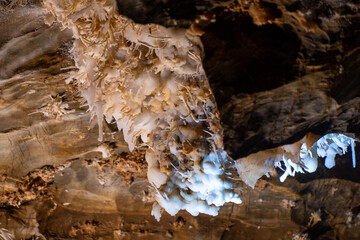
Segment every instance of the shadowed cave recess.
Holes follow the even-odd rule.
[[[360,22],[359,1],[307,1],[285,0],[227,1],[123,0],[65,1],[68,5],[57,5],[59,0],[5,1],[0,3],[0,126],[0,239],[305,239],[360,239],[360,174],[359,170],[360,108]]]

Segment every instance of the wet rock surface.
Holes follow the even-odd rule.
[[[161,239],[360,239],[360,183],[359,160],[355,169],[351,165],[351,152],[336,158],[336,166],[329,170],[320,162],[318,170],[311,174],[291,176],[283,184],[278,180],[282,170],[274,171],[269,178],[261,178],[253,190],[234,176],[235,189],[244,203],[224,205],[216,217],[201,215],[194,217],[183,211],[173,217],[165,213],[158,223],[150,214],[156,190],[146,181],[146,165],[143,149],[130,153],[122,136],[113,125],[105,126],[104,142],[99,144],[97,125],[91,121],[87,106],[74,85],[65,82],[76,70],[69,52],[72,45],[71,32],[61,29],[56,25],[48,26],[43,23],[47,16],[37,3],[8,10],[1,7],[0,18],[0,135],[0,237],[9,236],[15,239]],[[138,22],[152,22],[168,26],[188,27],[194,22],[205,33],[201,36],[205,50],[204,67],[218,103],[224,128],[225,148],[234,159],[259,151],[295,142],[309,132],[321,135],[332,132],[347,133],[359,139],[360,114],[359,7],[357,1],[273,1],[240,1],[225,3],[214,1],[176,3],[172,1],[119,1],[120,12]],[[356,146],[356,156],[360,156],[360,147]],[[212,17],[205,20],[200,15]]]

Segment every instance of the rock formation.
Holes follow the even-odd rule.
[[[84,29],[71,25],[86,14],[86,7],[63,18],[49,6],[57,0],[5,1],[0,6],[0,239],[278,239],[360,239],[360,180],[359,163],[360,147],[355,144],[360,138],[360,68],[359,3],[355,1],[256,0],[252,1],[147,1],[118,0],[111,10],[106,4],[113,1],[64,1],[70,9],[75,4],[99,4],[97,16],[108,12],[98,20],[115,29],[113,42],[104,43],[98,25],[84,18]],[[190,187],[187,192],[179,186],[168,191],[170,179],[177,183],[186,170],[194,174],[211,173],[214,168],[217,174],[226,174],[231,188],[225,191],[241,198],[242,203],[224,203],[217,216],[198,214],[185,205],[174,217],[168,214],[174,202],[168,206],[161,200],[179,194],[192,204],[195,200],[184,197],[195,192]],[[141,79],[142,74],[152,74],[152,82],[142,80],[149,86],[138,93],[139,108],[145,104],[150,113],[177,124],[167,125],[160,121],[147,128],[144,119],[131,121],[145,123],[137,128],[126,125],[126,115],[118,116],[112,104],[126,98],[117,96],[111,88],[118,88],[118,93],[132,97],[139,86],[123,84],[119,79]],[[316,168],[310,168],[300,155],[301,146],[311,147],[320,137],[332,133],[350,137],[346,151],[336,155],[333,161],[320,153]],[[279,168],[274,168],[276,156],[287,156],[297,163],[288,171],[300,168],[306,172],[280,179],[289,161],[277,161]],[[159,222],[150,214],[155,200],[165,209]],[[136,104],[126,99],[121,109],[131,106],[129,117],[137,116]],[[200,196],[197,200],[215,204],[218,198],[208,199],[211,194]],[[161,86],[163,78],[172,79],[174,88]],[[216,166],[216,154],[227,160]],[[105,53],[101,44],[108,44],[112,50]],[[106,14],[113,10],[117,20],[111,19]],[[128,30],[120,28],[121,22],[127,23]],[[152,32],[141,32],[145,25]],[[152,170],[157,177],[148,178]],[[193,149],[203,150],[194,155]],[[175,117],[181,114],[182,123]],[[159,137],[159,129],[165,134]],[[199,209],[200,203],[193,208]]]

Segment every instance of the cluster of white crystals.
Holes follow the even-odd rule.
[[[61,23],[63,27],[72,29],[74,40],[72,52],[78,70],[72,79],[87,102],[93,117],[96,117],[99,127],[99,141],[103,139],[103,117],[108,122],[116,122],[118,129],[123,132],[124,138],[131,150],[137,147],[147,147],[146,158],[148,165],[148,180],[158,191],[158,203],[154,204],[153,213],[159,221],[161,207],[174,216],[182,208],[197,216],[199,212],[216,215],[220,206],[227,202],[241,202],[239,197],[231,189],[231,184],[226,178],[225,170],[220,161],[227,162],[223,149],[222,130],[216,104],[202,65],[203,49],[199,36],[192,30],[169,28],[153,24],[140,25],[116,12],[116,0],[44,0],[44,6],[52,15],[46,20],[50,23],[55,20]]]
[[[347,151],[348,146],[351,146],[352,154],[352,164],[354,169],[356,167],[355,148],[355,140],[342,134],[327,134],[321,138],[317,141],[316,146],[317,156],[325,158],[325,167],[329,168],[329,169],[335,166],[335,157],[337,154],[342,155],[346,153]]]
[[[333,133],[322,136],[311,133],[307,133],[300,141],[291,144],[285,145],[251,154],[243,158],[238,159],[235,164],[238,173],[242,181],[251,187],[254,188],[258,179],[265,175],[269,177],[269,173],[273,173],[276,167],[281,169],[285,172],[280,177],[280,181],[284,182],[288,176],[293,176],[297,173],[310,173],[315,172],[318,166],[318,158],[320,157],[325,158],[325,166],[328,168],[332,168],[335,164],[335,156],[345,154],[349,146],[352,148],[352,159],[353,167],[355,168],[356,159],[355,158],[355,139],[352,138],[343,134],[335,134]]]
[[[332,134],[327,134],[317,140],[309,150],[304,142],[301,146],[299,159],[298,163],[289,158],[287,158],[283,155],[281,160],[274,163],[275,167],[281,168],[284,172],[280,179],[281,182],[284,182],[288,175],[294,176],[296,172],[304,173],[304,170],[311,173],[316,171],[318,164],[318,157],[325,158],[324,166],[330,169],[335,166],[335,155],[344,155],[347,151],[348,146],[351,146],[352,152],[352,162],[354,169],[356,165],[355,150],[355,141],[354,139],[343,134],[338,134],[330,133]],[[285,165],[285,169],[282,169],[281,162]]]
[[[227,180],[222,167],[222,163],[225,164],[226,158],[226,153],[211,153],[202,161],[202,173],[198,174],[193,171],[187,171],[181,170],[174,166],[176,171],[172,173],[170,177],[171,181],[167,182],[163,193],[159,193],[157,197],[157,201],[159,205],[155,204],[152,211],[152,215],[159,221],[161,215],[160,210],[161,210],[160,206],[166,210],[169,214],[174,215],[180,210],[183,209],[187,211],[194,216],[196,216],[200,213],[204,213],[213,216],[217,215],[220,206],[222,206],[227,202],[241,203],[239,196],[231,190],[233,185]]]

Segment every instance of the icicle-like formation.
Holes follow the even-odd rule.
[[[351,145],[352,157],[352,163],[354,169],[356,167],[356,163],[355,148],[355,140],[353,139],[349,140],[351,141]]]
[[[72,51],[78,71],[74,77],[75,81],[88,104],[93,117],[97,117],[99,128],[99,141],[103,139],[102,124],[104,115],[107,122],[116,121],[118,129],[122,131],[130,150],[140,146],[147,146],[146,159],[148,163],[148,180],[159,190],[158,203],[173,215],[180,209],[185,209],[194,214],[201,212],[216,215],[219,206],[229,201],[240,202],[239,197],[230,191],[231,184],[224,180],[224,169],[217,164],[214,157],[223,150],[222,133],[217,107],[202,65],[203,48],[199,37],[184,29],[167,28],[154,24],[140,25],[116,13],[116,0],[44,0],[44,6],[64,27],[72,29],[75,41]],[[153,212],[159,220],[160,207],[155,204]],[[216,184],[214,190],[207,184]],[[193,210],[200,205],[202,210]],[[198,183],[207,179],[209,183]],[[175,204],[171,209],[167,204]],[[187,199],[194,199],[190,204]],[[178,166],[176,171],[172,166]],[[200,191],[202,187],[207,191]]]

